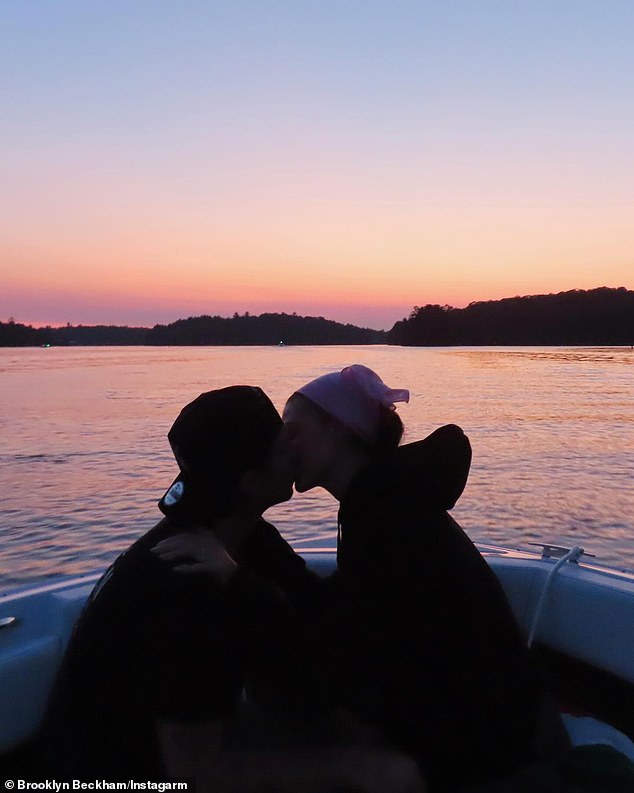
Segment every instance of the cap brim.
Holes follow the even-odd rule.
[[[181,471],[159,501],[158,506],[161,512],[168,517],[182,511],[185,500],[186,490],[186,484],[184,475]]]

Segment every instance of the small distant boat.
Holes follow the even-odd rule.
[[[569,549],[544,543],[541,552],[512,550],[502,547],[479,545],[479,549],[498,577],[528,641],[532,641],[555,686],[562,711],[592,718],[584,720],[621,737],[629,747],[634,735],[634,574],[587,563],[580,548]],[[0,763],[21,755],[40,725],[53,679],[75,622],[101,571],[90,575],[46,582],[37,586],[0,594]],[[302,552],[310,567],[325,576],[334,570],[337,561],[335,551]]]

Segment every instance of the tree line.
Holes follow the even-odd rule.
[[[17,346],[168,345],[302,345],[374,344],[386,342],[386,332],[340,323],[320,317],[305,317],[294,314],[266,313],[258,316],[247,313],[243,315],[235,314],[230,318],[215,316],[188,317],[166,325],[158,324],[151,328],[102,325],[91,326],[67,324],[63,327],[34,328],[14,321],[0,322],[0,346]]]
[[[601,287],[593,290],[573,290],[554,294],[514,297],[495,301],[475,302],[462,309],[449,306],[434,305],[416,306],[408,317],[395,324],[388,335],[388,342],[397,345],[423,346],[470,345],[533,345],[537,346],[560,345],[634,345],[634,291],[618,288]]]
[[[573,290],[555,294],[514,297],[495,301],[475,302],[464,308],[433,304],[415,306],[409,316],[398,322],[388,332],[339,323],[322,317],[308,317],[282,313],[266,313],[261,315],[235,314],[231,318],[207,315],[178,320],[166,325],[158,324],[151,328],[103,325],[89,326],[68,324],[64,327],[36,328],[13,321],[0,322],[0,346],[139,345],[322,345],[386,343],[411,346],[496,345],[634,345],[634,290],[601,287],[593,290]]]

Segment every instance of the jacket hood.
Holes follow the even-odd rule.
[[[459,426],[451,424],[440,427],[422,440],[400,446],[381,464],[381,485],[389,486],[396,485],[406,488],[416,499],[424,502],[428,506],[449,510],[453,508],[464,490],[468,478],[472,456],[471,445],[468,438]]]

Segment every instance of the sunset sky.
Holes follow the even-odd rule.
[[[97,323],[150,325],[192,315],[295,311],[373,327],[390,327],[416,304],[437,303],[463,306],[472,301],[600,286],[634,286],[634,2],[630,0],[106,0],[6,0],[0,3],[0,269],[0,319],[36,324]]]

